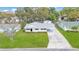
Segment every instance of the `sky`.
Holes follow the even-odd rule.
[[[63,7],[55,7],[56,10],[59,11],[63,9]]]
[[[16,9],[16,7],[0,7],[0,11],[13,11],[13,13]]]
[[[16,11],[16,7],[0,7],[0,11],[5,11],[3,12],[10,11],[15,12]],[[62,10],[64,8],[62,7],[55,7],[57,11]]]

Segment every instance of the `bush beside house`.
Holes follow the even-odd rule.
[[[71,29],[74,31],[79,31],[79,30],[78,26],[73,26]]]

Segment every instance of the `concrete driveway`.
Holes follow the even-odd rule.
[[[72,48],[70,44],[68,42],[66,38],[58,31],[54,25],[53,23],[52,26],[53,24],[52,29],[52,31],[48,31],[47,34],[48,32],[49,42],[48,47],[46,48],[50,48],[61,49],[68,49]]]

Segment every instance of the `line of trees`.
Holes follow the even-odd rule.
[[[21,7],[23,8],[17,8],[16,15],[21,19],[28,21],[43,21],[49,19],[56,19],[58,15],[55,9],[56,8],[50,7],[51,8],[45,7],[23,7],[25,8]]]
[[[17,8],[16,15],[21,19],[23,19],[21,20],[25,22],[26,20],[27,22],[38,21],[51,20],[57,20],[59,16],[64,16],[64,14],[67,18],[67,20],[72,21],[79,19],[79,8],[77,7],[65,7],[60,11],[55,11],[57,10],[53,7],[24,7],[20,8]]]
[[[48,7],[50,8],[46,7],[19,7],[18,9],[17,7],[16,16],[18,16],[21,22],[23,28],[24,25],[25,27],[26,22],[29,23],[30,22],[37,21],[41,21],[41,22],[45,20],[54,20],[55,18],[55,21],[58,17],[58,13],[55,9],[54,7]]]
[[[12,19],[9,19],[14,16],[17,16],[20,20],[21,25],[22,23],[22,27],[27,23],[25,22],[30,23],[28,22],[38,21],[51,20],[57,20],[59,16],[67,15],[65,16],[67,16],[67,20],[70,20],[71,21],[79,19],[79,8],[77,7],[64,7],[61,11],[57,11],[54,7],[18,7],[15,13],[16,14],[8,14],[0,12],[0,18],[7,18],[8,21]]]

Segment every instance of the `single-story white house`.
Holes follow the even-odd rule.
[[[16,32],[20,30],[21,28],[20,24],[0,24],[0,32],[2,32],[14,30]]]
[[[45,21],[42,23],[38,22],[34,22],[29,24],[26,24],[25,28],[24,26],[25,32],[45,32],[50,31],[54,28],[51,27],[53,26],[51,21],[47,21],[49,20]]]

